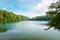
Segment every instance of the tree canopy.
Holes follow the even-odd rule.
[[[53,17],[49,15],[50,16],[46,15],[44,16],[37,16],[31,19],[31,20],[36,21],[48,21]]]
[[[15,22],[24,20],[28,20],[29,18],[25,16],[19,15],[14,14],[16,13],[5,11],[7,10],[0,10],[0,22]]]
[[[52,11],[48,11],[45,13],[54,17],[49,21],[48,25],[50,25],[50,27],[48,29],[52,27],[54,27],[56,29],[60,30],[60,1],[58,2],[50,4],[52,5],[48,7],[53,10],[50,10]],[[54,10],[52,9],[56,9]]]

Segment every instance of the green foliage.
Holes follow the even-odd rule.
[[[14,14],[16,13],[5,11],[7,10],[0,10],[0,22],[15,22],[24,20],[28,20],[29,18],[25,16],[19,15]],[[23,20],[23,18],[24,18],[24,19]]]
[[[54,16],[56,13],[56,11],[50,11],[52,10],[48,11],[45,13],[48,15]]]
[[[40,21],[48,21],[53,17],[49,15],[50,16],[47,15],[45,16],[36,16],[36,17],[31,19],[31,20]]]
[[[60,0],[59,2],[53,3],[48,7],[51,9],[56,8],[54,9],[60,8]]]
[[[50,27],[48,29],[51,27],[55,27],[53,28],[60,30],[60,9],[59,11],[60,6],[60,2],[55,2],[57,3],[52,3],[50,7],[50,9],[56,8],[55,9],[57,10],[53,11],[53,10],[49,12],[49,11],[45,13],[51,15],[54,17],[48,22],[48,24]],[[55,7],[55,5],[56,5],[56,6]],[[53,16],[53,15],[54,15],[55,16]]]

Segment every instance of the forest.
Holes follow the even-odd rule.
[[[37,16],[31,19],[33,21],[48,21],[52,19],[54,17],[50,15],[46,15],[44,16]]]
[[[29,18],[25,16],[19,15],[14,14],[16,13],[5,11],[7,10],[0,10],[0,22],[4,22],[2,23],[7,22],[16,22],[26,20],[30,19]]]

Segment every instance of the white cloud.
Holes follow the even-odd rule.
[[[33,8],[37,11],[35,12],[39,12],[41,15],[41,12],[44,16],[45,12],[49,9],[48,8],[51,4],[51,3],[55,2],[54,3],[59,0],[41,0],[43,1],[39,3]]]
[[[24,13],[18,12],[13,12],[18,15],[22,15],[27,16],[31,18],[36,16],[40,16],[41,15],[42,17],[42,14],[30,12],[22,12]]]
[[[30,17],[30,18],[38,16],[42,16],[42,14],[30,12],[25,13],[27,14],[22,14],[29,17]]]
[[[37,16],[41,16],[46,14],[44,13],[48,10],[48,6],[49,7],[51,3],[58,1],[56,0],[41,0],[35,7],[34,5],[34,10],[31,6],[32,4],[30,6],[28,5],[23,6],[25,5],[21,6],[23,7],[27,6],[27,9],[29,6],[30,10],[32,8],[32,10],[31,11],[21,12],[15,12],[16,14],[21,15],[27,16],[31,18]],[[26,1],[24,0],[20,1],[24,3]],[[34,2],[33,1],[33,3],[34,3]]]

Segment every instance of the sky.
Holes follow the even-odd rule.
[[[31,18],[37,16],[42,16],[46,14],[45,12],[47,11],[49,6],[50,6],[51,3],[59,1],[57,0],[0,0],[0,9],[6,10],[10,12],[12,12],[18,15],[22,15],[27,16]]]

